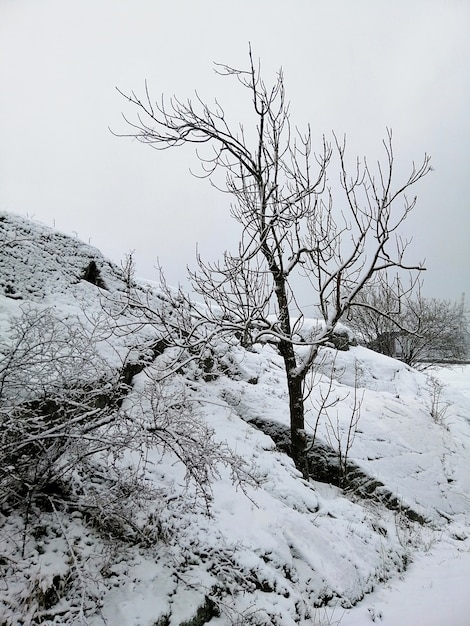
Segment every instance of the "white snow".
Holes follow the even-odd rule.
[[[345,611],[341,622],[342,626],[361,626],[374,621],[385,626],[441,626],[448,624],[452,626],[469,626],[470,600],[468,591],[470,587],[470,544],[467,539],[461,547],[444,539],[429,549],[427,553],[417,556],[404,576],[389,583],[369,596],[359,605],[350,610]]]
[[[96,460],[96,482],[92,483],[97,505],[95,518],[89,519],[78,511],[44,511],[27,533],[17,513],[0,508],[0,570],[0,624],[80,623],[76,607],[82,604],[83,624],[119,626],[181,625],[211,598],[220,612],[208,622],[211,626],[252,624],[285,626],[323,624],[358,626],[375,622],[390,626],[465,626],[470,620],[470,366],[456,366],[431,372],[445,384],[439,399],[443,419],[433,420],[428,376],[389,358],[356,346],[345,353],[325,348],[308,406],[308,433],[316,427],[319,403],[332,378],[331,392],[338,402],[318,419],[317,442],[345,448],[355,400],[361,402],[360,416],[347,461],[376,483],[370,498],[351,493],[325,482],[305,481],[270,436],[254,426],[264,422],[281,431],[289,426],[288,407],[281,358],[267,344],[246,352],[237,344],[215,346],[216,376],[207,382],[200,367],[194,364],[168,381],[165,393],[176,400],[181,393],[181,414],[188,410],[187,428],[213,431],[215,440],[238,455],[241,470],[250,478],[240,485],[231,481],[231,468],[219,464],[212,484],[209,514],[176,456],[142,440],[120,454],[110,466],[103,457]],[[8,346],[8,320],[19,316],[24,306],[51,309],[58,318],[92,327],[92,320],[108,321],[109,295],[127,290],[122,273],[93,248],[19,217],[0,213],[0,345]],[[99,352],[114,369],[120,366],[126,355],[155,336],[156,326],[114,335],[100,342]],[[130,518],[148,542],[112,541],[99,527],[99,505]],[[134,425],[151,419],[149,399],[142,394],[152,379],[153,365],[137,375],[124,407]],[[121,471],[149,488],[136,504],[126,491],[114,493],[113,472]],[[42,593],[46,593],[56,575],[66,583],[60,600],[44,612],[44,619],[34,617]],[[80,278],[91,259],[97,263],[108,292]],[[159,306],[158,287],[145,283],[152,306]],[[396,497],[397,510],[389,510],[379,496]],[[428,520],[424,525],[408,519],[408,509]],[[129,319],[116,305],[113,321]]]

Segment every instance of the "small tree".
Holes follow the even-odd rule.
[[[291,125],[289,107],[286,100],[283,75],[280,71],[272,88],[266,86],[249,50],[250,67],[246,72],[224,65],[217,65],[218,74],[237,78],[251,100],[255,126],[249,134],[242,125],[231,127],[218,101],[211,107],[200,99],[183,101],[174,98],[168,103],[153,103],[147,87],[144,99],[121,93],[139,111],[135,121],[126,120],[131,128],[130,136],[159,150],[188,144],[209,145],[212,151],[200,158],[204,173],[216,185],[215,175],[221,170],[225,175],[224,190],[234,197],[230,212],[240,226],[239,246],[234,255],[226,252],[221,262],[210,264],[198,256],[198,270],[190,275],[194,289],[203,299],[206,306],[199,317],[222,332],[236,332],[244,343],[267,341],[276,346],[284,361],[289,396],[292,456],[298,468],[308,475],[304,426],[304,383],[321,347],[331,340],[337,323],[356,302],[363,288],[389,267],[420,270],[422,265],[407,266],[403,257],[408,244],[399,237],[397,231],[415,205],[416,198],[409,200],[404,193],[430,171],[429,157],[425,155],[421,165],[412,167],[410,175],[396,187],[392,180],[394,157],[390,130],[384,142],[385,164],[378,163],[375,173],[366,160],[355,160],[351,175],[346,160],[346,144],[333,134],[332,143],[323,138],[319,154],[313,152],[310,128],[304,135]],[[317,303],[322,319],[322,324],[306,325],[298,303],[299,293]],[[329,185],[328,173],[335,165],[335,156],[339,184],[335,192]]]

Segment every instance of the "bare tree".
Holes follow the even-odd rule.
[[[409,365],[423,369],[435,362],[457,361],[465,359],[467,351],[467,322],[464,311],[459,303],[433,298],[424,298],[419,293],[417,298],[409,301],[405,311],[403,312],[404,324],[416,332],[410,333],[398,332],[396,338],[397,349],[401,359]]]
[[[365,345],[383,354],[399,358],[410,366],[424,369],[434,362],[459,361],[465,359],[467,354],[468,323],[462,303],[454,303],[448,300],[423,297],[420,285],[405,292],[384,283],[364,290],[361,295],[362,306],[356,308],[351,315],[348,323]]]
[[[405,300],[409,297],[415,285],[411,286],[407,293],[402,292],[400,280],[390,281],[384,276],[362,290],[357,299],[357,306],[348,312],[347,321],[348,327],[354,332],[358,342],[376,351],[389,356],[394,356],[395,345],[394,338],[396,332],[399,328],[399,319]]]
[[[231,215],[240,225],[239,247],[235,254],[226,253],[220,262],[209,264],[198,255],[198,269],[190,277],[195,291],[203,298],[206,308],[199,313],[207,322],[225,332],[237,333],[244,343],[266,341],[276,345],[284,361],[289,396],[292,456],[298,468],[307,476],[304,423],[304,381],[321,347],[331,340],[338,322],[355,303],[362,289],[378,274],[392,267],[420,270],[422,265],[407,265],[403,255],[409,243],[399,238],[398,229],[416,204],[416,198],[408,199],[404,193],[430,171],[429,158],[426,154],[421,165],[412,167],[409,176],[396,186],[392,179],[394,160],[391,131],[386,131],[384,164],[378,162],[375,172],[366,160],[355,160],[351,174],[347,165],[345,140],[333,135],[331,143],[323,136],[319,153],[313,152],[310,128],[303,134],[291,125],[282,71],[271,88],[262,81],[259,65],[255,65],[250,49],[248,71],[243,71],[224,65],[216,65],[219,74],[237,79],[251,100],[255,126],[249,133],[242,124],[232,128],[218,100],[210,107],[197,94],[194,101],[175,99],[153,103],[147,85],[144,98],[120,92],[137,110],[137,117],[132,121],[125,117],[132,130],[126,134],[158,150],[189,144],[208,146],[207,155],[198,154],[204,174],[217,186],[216,175],[221,170],[226,176],[222,189],[233,197]],[[318,305],[323,323],[306,326],[298,301],[299,294]],[[329,185],[329,173],[336,165],[338,178],[335,191]]]

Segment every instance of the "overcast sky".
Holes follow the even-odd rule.
[[[154,267],[158,256],[170,283],[184,282],[187,264],[193,268],[196,242],[205,259],[215,259],[235,242],[235,228],[228,214],[228,198],[212,190],[207,181],[195,180],[188,171],[198,163],[192,149],[158,152],[134,141],[113,136],[108,129],[127,132],[120,112],[133,113],[115,88],[142,93],[145,78],[153,95],[193,96],[195,88],[204,99],[226,102],[229,115],[245,117],[247,93],[213,72],[213,61],[245,68],[249,40],[262,65],[266,83],[282,65],[293,123],[301,127],[310,122],[315,140],[334,129],[338,134],[346,133],[351,153],[377,158],[388,126],[393,129],[398,174],[429,153],[435,170],[417,186],[418,205],[406,226],[405,235],[414,237],[409,260],[426,259],[425,295],[458,300],[464,291],[470,301],[470,36],[470,1],[459,0],[141,0],[0,0],[0,209],[27,215],[94,244],[117,263],[129,250],[135,250],[139,275],[156,279]]]

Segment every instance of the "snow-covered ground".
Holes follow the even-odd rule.
[[[468,514],[463,522],[467,529],[457,540],[451,539],[443,533],[442,540],[430,543],[423,553],[417,555],[404,576],[396,578],[371,594],[358,605],[342,614],[341,626],[362,626],[372,621],[387,626],[444,626],[467,626],[470,622],[470,540],[468,536]],[[448,387],[451,394],[456,390],[465,394],[470,400],[470,365],[433,368],[433,373]],[[465,471],[470,475],[470,463]],[[470,502],[470,490],[465,495]]]
[[[362,626],[374,621],[385,626],[442,626],[448,624],[452,626],[468,626],[470,613],[470,599],[468,591],[470,587],[470,548],[468,540],[460,546],[444,539],[429,548],[429,552],[417,556],[404,577],[392,581],[369,596],[357,606],[343,613],[341,626]]]
[[[325,480],[304,480],[275,438],[289,427],[288,406],[280,356],[266,344],[247,352],[235,341],[215,344],[206,364],[190,362],[162,381],[160,375],[173,350],[165,350],[134,375],[132,387],[116,413],[116,425],[106,425],[99,434],[108,444],[64,476],[60,493],[48,491],[25,511],[6,498],[0,501],[0,621],[2,625],[86,623],[95,626],[212,626],[337,624],[359,626],[374,622],[392,626],[469,625],[470,619],[470,366],[433,370],[434,379],[399,362],[356,346],[345,352],[324,348],[307,406],[310,435],[316,429],[316,445],[334,459],[340,456],[348,472],[356,476],[355,488],[344,489]],[[60,320],[60,332],[71,339],[59,355],[72,355],[77,336],[96,338],[96,356],[89,359],[90,366],[105,362],[110,376],[137,354],[147,354],[158,336],[159,322],[148,325],[121,304],[130,287],[124,272],[93,248],[18,217],[0,213],[0,374],[15,334],[10,323],[39,312],[42,321]],[[213,458],[212,485],[202,493],[196,468],[186,481],[191,460]],[[164,306],[157,287],[131,287],[150,309]],[[19,380],[7,380],[1,402],[15,402]],[[72,383],[89,382],[93,373],[83,361]],[[176,446],[164,446],[158,432],[191,449],[187,459]],[[318,415],[318,407],[328,394],[330,409]],[[43,363],[39,371],[55,382]],[[94,262],[100,280],[89,275]]]
[[[450,365],[452,366],[440,367],[435,367],[431,369],[431,373],[435,374],[442,382],[443,384],[448,385],[454,390],[458,390],[470,397],[470,376],[469,365]]]

